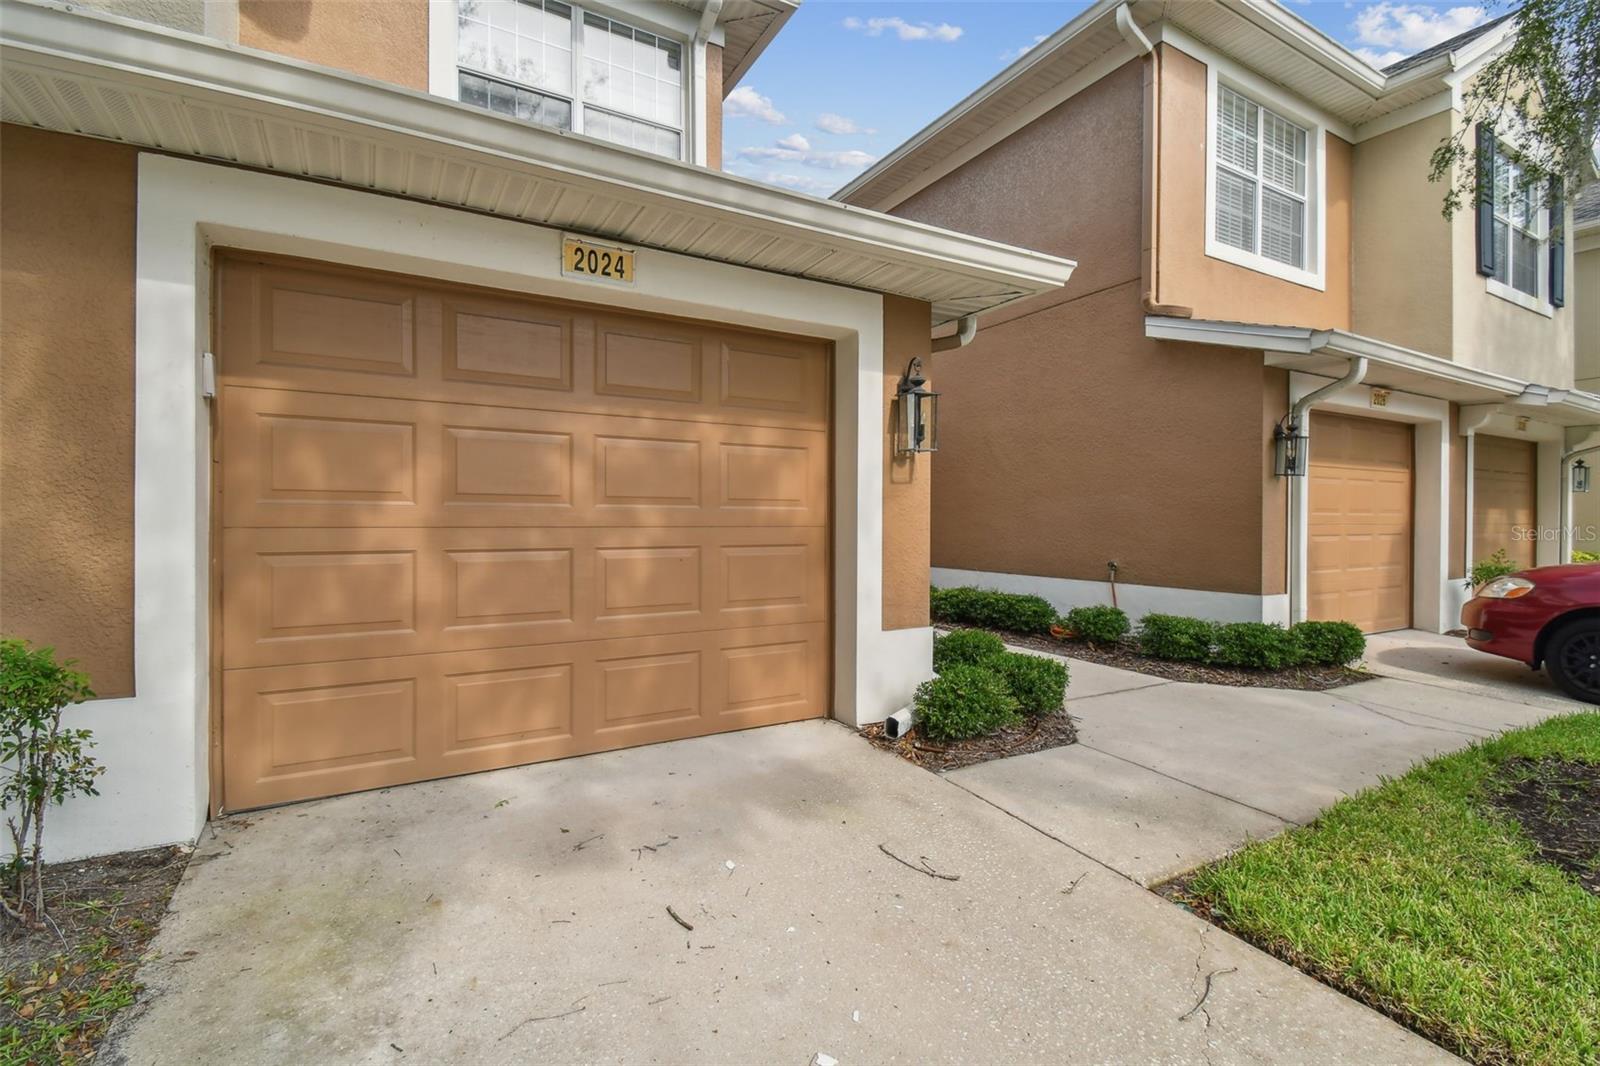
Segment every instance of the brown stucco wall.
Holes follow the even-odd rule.
[[[1276,460],[1273,432],[1290,410],[1289,371],[1267,366],[1263,371],[1261,440],[1262,444],[1262,595],[1274,595],[1287,593],[1288,567],[1288,487],[1285,479],[1276,475]]]
[[[1448,578],[1464,578],[1466,573],[1467,541],[1468,534],[1466,502],[1466,492],[1468,473],[1466,461],[1467,452],[1466,439],[1459,434],[1460,416],[1460,405],[1451,403],[1449,425],[1450,528],[1453,532],[1449,545]]]
[[[706,49],[706,120],[707,166],[712,169],[722,169],[723,132],[723,97],[722,50],[720,46],[707,44]]]
[[[893,422],[890,417],[884,442],[883,547],[883,628],[888,631],[929,625],[930,543],[930,492],[933,454],[895,457],[892,438]],[[930,362],[930,306],[925,302],[894,296],[884,296],[884,410],[890,414],[899,379],[910,359],[922,357],[926,375]],[[929,388],[938,387],[929,376]]]
[[[1205,64],[1171,46],[1161,44],[1161,117],[1160,121],[1157,298],[1160,303],[1192,308],[1194,317],[1255,323],[1349,329],[1351,320],[1350,240],[1351,236],[1352,146],[1331,134],[1327,136],[1326,185],[1326,289],[1321,291],[1205,256],[1207,99]]]
[[[428,87],[428,0],[239,0],[239,43],[383,81],[425,91]]]
[[[78,659],[101,697],[130,695],[133,691],[133,366],[136,151],[125,146],[11,125],[0,126],[0,632],[56,647],[61,655]]]

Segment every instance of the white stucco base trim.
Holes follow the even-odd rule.
[[[882,631],[883,299],[877,294],[658,251],[640,251],[635,287],[625,290],[560,275],[560,231],[341,187],[149,154],[139,160],[136,280],[134,578],[135,697],[90,703],[72,713],[73,724],[95,729],[98,755],[107,767],[99,797],[76,799],[51,817],[52,860],[194,839],[207,817],[209,798],[209,411],[200,394],[200,357],[210,335],[211,248],[221,246],[322,259],[357,266],[827,338],[835,346],[834,449],[834,716],[852,725],[880,719],[905,704],[930,671],[931,629]]]
[[[1226,622],[1255,621],[1288,623],[1288,599],[1287,595],[1255,595],[1171,587],[1117,584],[1117,603],[1135,623],[1148,613],[1165,613]],[[938,588],[973,586],[1006,592],[1034,594],[1044,597],[1061,613],[1075,607],[1112,603],[1108,582],[937,567],[931,570],[931,583]]]

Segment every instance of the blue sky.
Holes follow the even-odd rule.
[[[1088,6],[1078,0],[877,0],[807,0],[725,103],[724,166],[733,173],[812,194],[827,195],[909,137]],[[1348,0],[1289,0],[1289,9],[1380,66],[1448,38],[1500,12],[1500,0],[1487,0],[1482,4]]]

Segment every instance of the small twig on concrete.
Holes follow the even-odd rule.
[[[599,834],[586,839],[574,845],[572,849],[574,852],[583,850],[588,844],[604,838],[604,834]]]
[[[921,865],[914,864],[895,854],[888,849],[884,843],[879,843],[879,848],[884,854],[910,869],[934,878],[949,881],[959,881],[960,875],[937,872],[928,865],[924,856]]]
[[[507,1039],[522,1027],[528,1024],[567,1017],[586,1010],[586,1006],[578,1006],[572,1009],[552,1015],[530,1017],[519,1023],[500,1037],[499,1040]]]
[[[1186,1020],[1202,1008],[1211,993],[1214,979],[1219,975],[1237,972],[1237,967],[1228,967],[1228,968],[1212,971],[1206,975],[1203,992],[1196,1004],[1178,1018],[1179,1022]]]
[[[675,922],[687,931],[693,931],[694,926],[681,917],[673,908],[670,904],[665,907],[668,914]]]
[[[1066,888],[1062,890],[1062,894],[1069,896],[1084,879],[1089,871],[1085,871],[1072,881]]]

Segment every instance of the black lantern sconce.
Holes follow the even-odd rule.
[[[1590,490],[1590,469],[1584,460],[1578,459],[1573,465],[1571,471],[1571,486],[1573,492],[1586,493]]]
[[[1298,423],[1290,422],[1286,425],[1281,423],[1274,428],[1275,472],[1279,477],[1302,477],[1306,475],[1309,449],[1309,437],[1301,432]]]
[[[895,450],[897,454],[911,454],[937,451],[937,414],[939,393],[927,388],[920,359],[912,357],[899,383],[896,396],[895,429]]]

